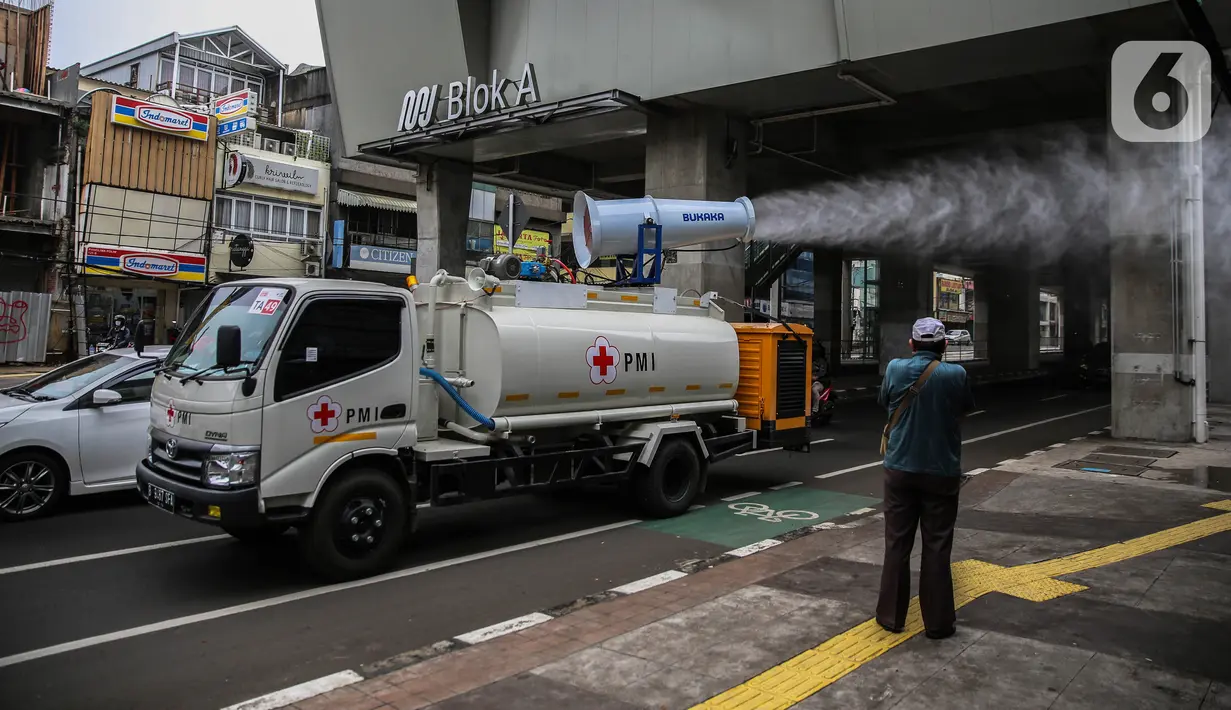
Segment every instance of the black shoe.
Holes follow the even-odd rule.
[[[941,630],[929,630],[925,631],[925,636],[930,639],[935,640],[939,640],[951,637],[956,633],[956,627],[951,627]]]
[[[891,633],[900,633],[904,630],[904,626],[896,626],[898,627],[891,626],[882,622],[878,621],[877,623],[885,630]]]

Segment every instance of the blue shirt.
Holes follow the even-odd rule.
[[[890,433],[884,460],[885,468],[907,472],[958,476],[962,473],[960,417],[973,410],[974,404],[965,369],[957,365],[941,362]],[[888,363],[877,401],[886,408],[890,417],[910,387],[932,361],[938,360],[940,356],[921,350],[908,359],[895,359]]]

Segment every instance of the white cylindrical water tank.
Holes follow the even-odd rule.
[[[493,417],[556,413],[733,399],[739,374],[738,346],[735,331],[724,321],[706,316],[497,306],[488,310],[468,309],[463,325],[461,365],[476,385],[462,391],[463,396],[480,413]],[[474,423],[458,411],[458,421],[469,426]]]
[[[748,241],[752,239],[755,229],[755,211],[749,198],[743,196],[731,202],[668,199],[649,196],[637,199],[595,200],[582,192],[577,192],[574,199],[574,250],[580,266],[588,268],[598,257],[636,255],[638,245],[638,229],[648,218],[662,227],[662,249],[667,249],[728,239]],[[644,247],[653,248],[653,234],[646,234]]]

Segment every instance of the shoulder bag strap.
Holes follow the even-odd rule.
[[[881,440],[880,453],[883,457],[886,452],[890,433],[897,424],[905,411],[917,396],[923,386],[940,364],[940,360],[933,360],[910,387],[892,414],[888,422],[884,427]]]

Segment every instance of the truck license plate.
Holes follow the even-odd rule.
[[[146,499],[153,505],[168,512],[175,513],[175,494],[172,492],[149,483],[146,483]]]

